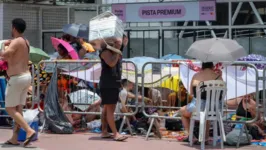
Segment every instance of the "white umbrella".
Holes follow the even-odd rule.
[[[79,90],[69,94],[69,97],[72,103],[74,103],[74,107],[76,107],[83,111],[85,111],[89,106],[91,104],[96,101],[100,100],[100,98],[97,94],[85,89],[81,89],[83,90]],[[84,104],[89,104],[87,105],[82,105]]]
[[[244,48],[240,45],[234,40],[229,39],[213,38],[211,39],[200,40],[193,43],[188,50],[186,54],[186,55],[190,57],[195,58],[204,62],[211,62],[230,61],[234,61],[241,57],[246,56],[247,54]]]

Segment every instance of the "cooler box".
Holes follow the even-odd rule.
[[[36,134],[34,138],[31,140],[34,141],[38,140],[38,126],[39,122],[38,124],[39,120],[37,119],[35,119],[30,125],[30,126],[34,131],[35,129]],[[24,142],[26,139],[26,131],[25,133],[24,129],[21,128],[18,135],[18,141]]]
[[[110,37],[120,38],[122,39],[124,32],[124,27],[123,23],[118,17],[111,13],[112,12],[107,11],[91,19],[90,23],[89,24],[89,41],[91,41],[99,39],[112,38]]]

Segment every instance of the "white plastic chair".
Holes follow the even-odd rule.
[[[220,131],[221,139],[221,148],[223,149],[224,147],[223,142],[226,141],[225,133],[223,124],[222,109],[224,98],[227,90],[225,82],[217,80],[209,80],[211,81],[207,81],[201,82],[204,84],[204,88],[206,92],[206,101],[205,110],[201,112],[201,104],[202,84],[198,85],[197,87],[196,108],[195,112],[193,112],[190,123],[190,131],[189,136],[190,146],[194,145],[193,144],[193,132],[196,119],[198,121],[200,121],[199,138],[198,138],[201,143],[201,149],[203,150],[205,147],[206,122],[207,121],[213,121],[213,146],[216,146],[217,142],[217,128],[218,130],[217,122],[219,122]],[[219,105],[221,104],[222,106]]]

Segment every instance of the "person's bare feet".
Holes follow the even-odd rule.
[[[26,137],[28,138],[32,136],[34,133],[35,135],[35,131],[32,129],[31,129],[27,132],[27,136]]]
[[[101,138],[112,138],[114,136],[112,135],[111,134],[107,132],[104,132],[101,134]]]
[[[27,132],[27,136],[26,139],[23,144],[24,147],[28,146],[33,138],[35,137],[36,133],[33,129],[29,128],[31,129]]]
[[[115,141],[122,142],[126,140],[127,138],[128,140],[128,137],[123,135],[120,135],[118,132],[116,135],[115,133],[114,139]]]

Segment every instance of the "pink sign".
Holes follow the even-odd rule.
[[[124,22],[126,22],[126,5],[124,4],[114,4],[116,5],[112,5],[112,13],[118,17]]]
[[[180,5],[174,5],[176,6],[170,5],[164,5],[162,6],[148,6],[140,7],[139,12],[139,17],[142,18],[146,19],[167,18],[180,18],[186,15],[186,10],[184,6]]]
[[[200,18],[198,19],[203,20],[216,20],[216,2],[214,1],[200,1],[199,4],[199,12]]]
[[[176,21],[208,21],[206,20],[215,21],[216,19],[216,1],[212,0],[203,0],[201,1],[178,2],[155,3],[141,3],[119,4],[112,4],[112,12],[117,16],[124,22],[145,22]]]

